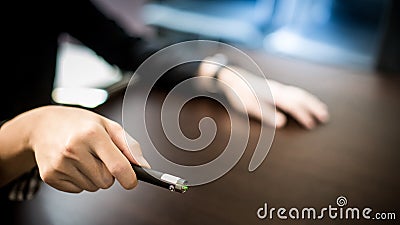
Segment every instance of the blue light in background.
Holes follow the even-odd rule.
[[[212,39],[227,42],[243,48],[262,49],[269,52],[321,62],[344,65],[361,68],[369,68],[373,66],[379,44],[383,17],[388,4],[388,0],[229,0],[165,0],[161,1],[150,1],[145,10],[144,16],[149,25],[162,28],[171,31],[194,36],[200,39]]]

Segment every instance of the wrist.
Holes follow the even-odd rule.
[[[222,90],[225,90],[225,88],[232,88],[238,90],[248,86],[246,82],[247,78],[248,80],[248,75],[245,70],[242,69],[234,66],[228,66],[230,67],[223,68],[219,71],[219,75],[218,76],[219,80],[225,84],[227,85],[222,85]]]
[[[0,169],[0,186],[6,184],[19,176],[32,169],[36,164],[35,157],[31,147],[30,148],[29,140],[30,126],[29,121],[26,121],[26,115],[27,114],[23,113],[8,121],[3,124],[0,130],[0,156],[1,160]]]
[[[269,86],[273,97],[275,102],[278,101],[279,101],[279,97],[282,96],[282,92],[283,93],[286,86],[287,85],[285,85],[273,80],[269,80]]]
[[[8,120],[1,126],[2,136],[3,136],[6,141],[7,139],[8,146],[12,146],[12,149],[19,152],[27,152],[31,150],[30,143],[31,123],[27,118],[27,112],[26,112],[17,116],[12,119]]]
[[[206,57],[202,62],[199,67],[199,68],[198,72],[199,76],[210,77],[217,77],[218,73],[219,70],[227,65],[227,61],[228,61],[225,55],[221,54],[215,54],[214,56],[210,57]]]
[[[199,88],[203,90],[204,89],[210,92],[214,93],[218,91],[218,81],[221,70],[225,69],[225,67],[227,63],[227,58],[222,54],[217,54],[213,56],[205,58],[200,65],[198,71],[198,77],[202,77],[207,79],[201,79],[198,83]]]

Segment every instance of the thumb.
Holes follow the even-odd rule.
[[[134,163],[143,167],[150,168],[151,168],[149,164],[145,158],[143,156],[141,148],[139,143],[133,138],[117,123],[113,121],[106,119],[105,126],[106,130],[109,135],[111,139],[115,144],[127,158],[131,163]]]
[[[131,156],[133,160],[132,161],[129,157],[128,159],[132,162],[146,168],[152,168],[144,157],[139,143],[127,133],[124,130],[124,132],[126,136],[126,142],[128,146],[129,155]]]
[[[287,121],[287,117],[281,112],[277,110],[276,111],[275,118],[275,122],[276,128],[281,128],[285,125]]]

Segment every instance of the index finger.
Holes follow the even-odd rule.
[[[137,184],[137,179],[133,169],[128,159],[124,155],[121,151],[113,142],[107,132],[103,128],[102,132],[96,140],[96,141],[92,143],[92,149],[97,156],[105,165],[109,171],[118,181],[125,189],[130,189],[134,188]]]

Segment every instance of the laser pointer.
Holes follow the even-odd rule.
[[[188,183],[186,180],[166,173],[160,172],[155,170],[142,167],[135,164],[131,163],[131,165],[134,170],[136,174],[137,179],[154,185],[168,189],[173,192],[183,193],[187,191],[188,189],[187,183]]]

